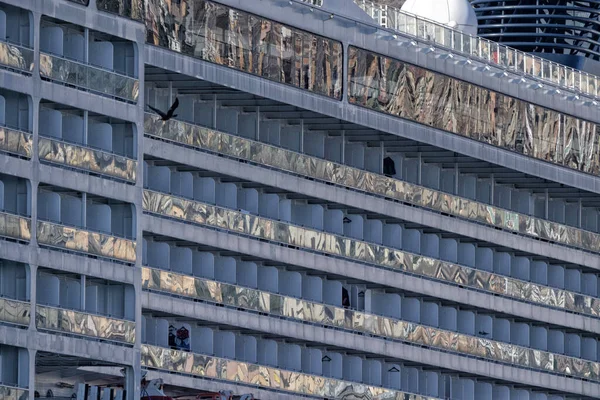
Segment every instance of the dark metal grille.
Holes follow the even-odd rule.
[[[479,25],[479,35],[527,52],[552,53],[582,56],[600,60],[600,0],[584,1],[544,0],[508,0],[502,1],[470,0],[477,13]]]

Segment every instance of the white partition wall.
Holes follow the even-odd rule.
[[[114,70],[114,48],[112,43],[107,41],[102,41],[90,40],[89,47],[89,63],[96,66],[109,70]]]
[[[83,227],[82,214],[82,199],[80,198],[68,195],[63,195],[62,194],[60,204],[61,209],[60,214],[60,222],[64,224],[79,227]]]
[[[533,261],[530,263],[531,273],[531,279],[532,281],[543,285],[547,285],[548,281],[548,266],[546,262],[540,261]]]
[[[395,224],[385,224],[383,227],[383,236],[382,241],[384,246],[386,246],[398,249],[403,249],[402,237],[403,238],[402,226]]]
[[[459,254],[458,249],[459,251],[459,244],[456,239],[446,238],[444,239],[440,239],[439,244],[439,257],[443,260],[455,263],[458,262]],[[469,255],[471,254],[466,254],[465,257],[467,261],[470,260]],[[468,247],[466,251],[470,250]]]
[[[273,293],[279,293],[279,286],[278,281],[279,281],[277,268],[268,266],[258,266],[257,271],[258,278],[257,285],[259,290],[261,290]]]
[[[159,166],[155,166],[149,165],[147,172],[147,184],[149,189],[165,193],[170,193],[171,187],[170,178],[171,180],[171,170],[167,167]]]
[[[382,382],[382,362],[378,360],[372,359],[367,359],[362,361],[362,380],[367,384],[377,386],[381,386]]]
[[[64,32],[62,28],[57,26],[42,26],[40,34],[40,46],[41,50],[60,56],[64,56]]]
[[[238,285],[254,288],[258,288],[258,267],[256,263],[243,261],[238,261],[236,265],[236,281]]]
[[[530,343],[533,348],[545,351],[549,350],[548,349],[548,329],[544,326],[532,326],[530,330]]]
[[[275,220],[279,219],[279,196],[276,194],[260,193],[259,197],[258,206],[258,212],[261,216]]]
[[[340,235],[343,235],[344,229],[344,225],[343,221],[344,215],[342,210],[330,210],[326,209],[324,213],[324,230],[328,232]]]
[[[102,123],[91,121],[89,124],[87,142],[91,147],[95,147],[109,152],[113,151],[113,130],[111,125],[107,123]]]
[[[323,354],[321,350],[313,348],[306,347],[302,347],[301,351],[302,361],[302,371],[309,374],[319,375],[323,375]]]
[[[257,363],[263,365],[277,367],[279,363],[278,362],[278,344],[274,340],[261,338],[257,340]]]
[[[492,384],[491,384],[487,382],[477,382],[476,381],[474,390],[475,398],[478,399],[493,399],[493,393]]]
[[[414,253],[419,253],[421,249],[421,231],[414,229],[403,229],[402,236],[402,248],[407,251]]]
[[[439,323],[439,327],[446,330],[453,331],[457,331],[457,326],[458,310],[453,307],[444,306],[440,308]]]
[[[401,311],[402,319],[412,322],[418,323],[420,322],[421,304],[420,299],[413,297],[403,297],[401,303]]]
[[[111,207],[105,204],[91,203],[87,205],[87,217],[86,215],[87,224],[86,224],[89,229],[100,232],[111,233],[112,229],[112,211]],[[63,204],[67,203],[63,199]]]
[[[180,196],[188,198],[194,198],[194,187],[193,189],[194,179],[192,173],[184,171],[185,172],[177,171],[173,171],[171,174],[171,193]]]
[[[529,325],[525,323],[513,322],[511,325],[511,343],[522,346],[529,347],[530,332]]]
[[[473,268],[477,268],[477,250],[479,250],[474,244],[470,243],[458,243],[457,254],[457,258],[455,262],[451,258],[449,261],[454,262]],[[484,258],[483,265],[484,269],[489,270],[492,268],[491,249],[486,249],[489,250],[489,260],[485,261],[485,253],[481,253]]]
[[[193,271],[193,275],[196,276],[208,279],[215,279],[215,258],[213,253],[207,252],[193,251],[192,255]]]
[[[170,246],[170,264],[171,270],[188,275],[193,275],[193,257],[192,250],[186,247]]]
[[[195,176],[193,184],[194,190],[194,199],[203,202],[211,204],[216,204],[216,181],[212,178],[207,178]]]
[[[493,327],[493,339],[504,342],[510,343],[511,333],[511,325],[509,320],[502,318],[494,318]]]
[[[40,107],[39,116],[39,125],[40,135],[47,136],[57,138],[62,138],[62,133],[63,129],[62,124],[62,115],[60,111]],[[0,97],[0,112],[4,110],[4,97]],[[1,124],[5,121],[0,121]]]
[[[403,366],[401,369],[401,382],[402,382],[401,386],[403,390],[415,393],[419,393],[419,370],[414,367]]]
[[[382,379],[383,386],[398,390],[401,390],[401,384],[402,380],[401,373],[401,365],[397,364],[386,363],[383,368]]]
[[[363,380],[362,374],[363,370],[363,362],[362,358],[355,356],[348,355],[344,355],[342,364],[343,370],[343,379],[351,381],[360,382]]]
[[[343,142],[342,137],[338,136],[327,136],[324,140],[324,158],[328,160],[333,161],[337,163],[343,163],[342,156],[344,143]]]
[[[307,300],[316,302],[321,303],[323,302],[323,280],[317,276],[313,276],[302,274],[302,298]]]
[[[236,260],[232,257],[224,257],[220,256],[215,258],[215,279],[219,281],[234,284],[236,283],[237,276],[236,267]]]
[[[548,351],[555,353],[561,354],[565,354],[565,332],[553,329],[548,329]]]
[[[279,292],[284,295],[292,297],[300,298],[302,295],[302,278],[299,272],[281,270],[278,275],[279,275],[278,283],[279,287]]]
[[[237,334],[235,342],[236,349],[235,350],[236,355],[236,359],[239,360],[251,363],[257,363],[257,341],[255,337],[249,335]]]
[[[517,257],[513,256],[511,262],[511,275],[516,278],[521,280],[530,281],[530,260],[525,257]]]
[[[40,304],[55,306],[58,306],[60,303],[60,282],[57,276],[44,273],[40,273],[37,279],[37,302]]]
[[[235,333],[227,331],[216,330],[214,333],[214,344],[215,356],[219,357],[232,359],[236,359],[236,337]]]
[[[494,272],[506,276],[510,276],[511,270],[511,263],[512,259],[509,253],[502,252],[494,252]]]
[[[364,237],[365,241],[371,242],[373,243],[382,244],[383,232],[383,225],[380,220],[372,219],[366,219],[364,223]]]
[[[322,363],[323,376],[339,379],[343,379],[343,357],[340,353],[334,352],[327,352],[323,354]]]
[[[147,249],[149,266],[164,269],[170,269],[170,247],[167,243],[159,242],[147,241]]]
[[[194,339],[191,343],[191,350],[196,353],[210,355],[214,355],[214,332],[211,328],[196,326],[192,326],[191,333]]]
[[[440,380],[441,375],[435,371],[420,371],[419,376],[419,387],[422,392],[429,396],[439,396],[439,392]]]
[[[465,334],[471,335],[475,335],[475,313],[469,310],[459,310],[458,317],[458,331]]]
[[[327,280],[322,280],[322,303],[329,304],[337,306],[342,306],[342,286],[341,282],[337,281]]]
[[[421,306],[421,311],[420,322],[423,324],[434,327],[439,327],[439,304],[435,302],[431,301],[422,301]]]
[[[278,342],[278,363],[280,368],[295,371],[300,371],[302,366],[301,358],[302,354],[301,348],[299,345],[288,343],[282,342]]]
[[[344,222],[344,236],[351,237],[360,240],[364,240],[364,217],[356,214],[346,216],[350,221]]]
[[[495,385],[493,387],[493,395],[492,400],[511,400],[511,395],[510,390],[507,386]]]
[[[84,121],[81,116],[65,113],[63,116],[62,128],[63,130],[62,134],[62,138],[70,142],[84,144]]]
[[[259,214],[259,194],[257,190],[252,188],[239,188],[238,191],[238,205],[240,209],[249,212],[253,214]]]

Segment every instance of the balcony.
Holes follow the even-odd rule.
[[[5,345],[0,345],[0,364],[2,367],[0,370],[0,398],[14,400],[25,400],[28,394],[29,376],[29,370],[28,366],[29,358],[28,349]]]
[[[23,264],[6,260],[0,260],[0,321],[11,324],[19,325],[27,327],[30,321],[29,286],[29,271],[27,266]]]
[[[30,208],[31,206],[30,185],[27,180],[8,175],[0,174],[0,236],[12,239],[27,241],[31,240],[31,231]]]
[[[0,385],[0,397],[4,400],[26,400],[29,398],[29,394],[28,390],[16,387],[12,387],[4,385]]]
[[[499,320],[494,332],[506,331],[512,333],[511,344],[475,336],[475,315],[470,315],[468,311],[457,311],[450,308],[439,309],[435,303],[424,304],[422,311],[418,298],[406,299],[402,305],[391,296],[376,297],[377,293],[369,293],[369,302],[379,302],[379,309],[400,308],[409,320],[402,320],[321,303],[317,303],[301,299],[244,287],[166,271],[144,268],[142,272],[143,289],[220,304],[292,320],[376,336],[384,338],[509,364],[516,366],[585,379],[600,381],[600,363],[512,344],[530,342],[530,331],[528,325],[523,323],[501,324]],[[560,335],[548,335],[548,331],[535,327],[531,332],[532,344],[542,345],[553,348],[574,346],[571,341],[580,344],[583,353],[594,352],[592,359],[596,360],[597,344],[595,340],[591,342],[572,337],[567,339]],[[437,324],[440,318],[448,320],[455,316],[454,327],[457,323],[465,327],[471,322],[471,336],[413,322],[422,319],[418,314],[423,311],[425,321]],[[492,332],[492,318],[480,316],[482,325],[489,325],[483,328]]]
[[[115,14],[141,22],[144,22],[144,2],[141,0],[96,0],[97,9],[99,10]]]
[[[37,235],[38,243],[43,245],[110,259],[127,263],[134,263],[136,259],[136,244],[133,237],[135,230],[135,213],[131,204],[51,186],[40,185],[38,199],[38,212]]]
[[[74,274],[42,269],[38,276],[36,316],[36,325],[38,329],[92,337],[102,340],[121,342],[132,345],[135,341],[135,294],[132,286]]]
[[[47,18],[43,18],[41,24],[41,36],[40,73],[43,78],[54,81],[126,102],[137,103],[139,91],[139,81],[135,77],[137,56],[135,44],[115,37]]]
[[[33,16],[29,11],[8,5],[4,4],[0,4],[0,67],[30,76],[34,67],[33,32]]]
[[[360,398],[364,396],[380,396],[377,398],[405,398],[411,394],[381,387],[370,386],[355,382],[351,382],[276,368],[268,366],[199,354],[144,344],[142,348],[142,366],[180,374],[195,375],[202,378],[214,379],[255,386],[268,389],[318,397],[335,398],[341,395]],[[422,398],[417,395],[411,395],[415,398]]]
[[[4,152],[14,156],[26,158],[31,158],[32,146],[33,141],[31,132],[32,124],[32,118],[31,99],[26,95],[0,88],[0,152]]]
[[[143,197],[143,210],[148,213],[273,242],[360,262],[504,296],[532,303],[580,313],[596,317],[600,316],[600,299],[560,289],[565,283],[580,291],[584,274],[577,270],[567,270],[565,279],[565,270],[545,263],[533,262],[524,257],[515,257],[503,252],[494,252],[488,248],[476,249],[472,243],[461,244],[453,239],[441,239],[436,235],[423,233],[415,229],[407,229],[392,223],[383,226],[380,221],[373,219],[365,221],[360,215],[353,215],[347,224],[343,222],[344,214],[338,209],[324,211],[319,204],[296,204],[288,200],[281,200],[274,194],[262,194],[258,203],[258,193],[248,193],[249,202],[239,204],[237,200],[237,189],[234,184],[222,184],[215,188],[209,177],[182,184],[183,192],[192,191],[194,196],[187,198],[146,190]],[[159,170],[149,173],[150,187],[157,188],[151,179],[169,182]],[[218,197],[217,204],[223,204],[226,208],[205,203],[215,199],[215,191]],[[530,267],[536,283],[530,282]],[[591,274],[589,283],[593,286],[595,275]],[[556,287],[545,286],[548,281],[555,283]],[[267,217],[252,215],[258,211]],[[233,211],[241,208],[251,212]],[[506,270],[513,263],[513,271]],[[158,188],[162,190],[170,190],[164,186]],[[187,182],[182,177],[180,182]]]
[[[42,103],[40,110],[40,123],[39,156],[40,160],[68,166],[73,168],[122,180],[131,183],[136,183],[137,162],[135,158],[135,149],[136,145],[134,124],[101,115],[52,103]]]
[[[207,128],[174,120],[163,122],[148,113],[145,118],[145,134],[152,137],[254,163],[258,165],[271,167],[308,178],[315,179],[424,208],[531,237],[595,252],[600,248],[600,234],[590,231],[482,203],[477,201],[411,183],[366,170],[319,158]],[[593,217],[593,210],[589,210],[590,227],[596,226]],[[562,204],[562,214],[574,214]],[[558,212],[561,205],[551,203]],[[469,181],[464,184],[469,187],[469,192],[476,190],[468,185]]]

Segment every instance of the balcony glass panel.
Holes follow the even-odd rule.
[[[33,49],[20,45],[3,41],[0,41],[0,64],[5,67],[18,70],[25,73],[30,74],[32,73],[34,66],[34,53]]]
[[[478,36],[473,36],[453,29],[449,27],[430,20],[426,20],[391,6],[376,4],[362,0],[354,0],[362,9],[376,21],[401,33],[429,41],[470,57],[485,61],[490,64],[495,64],[513,71],[520,73],[524,72],[534,78],[562,87],[580,91],[589,96],[597,97],[596,86],[578,85],[574,87],[563,78],[564,72],[550,73],[556,67],[563,69],[563,66],[559,66],[551,61],[532,56],[528,56],[523,52]],[[491,57],[485,49],[489,47],[496,48],[503,54],[510,54],[520,58],[528,58],[528,68],[524,69],[522,65],[504,61],[502,57]],[[446,32],[445,36],[454,36],[460,38],[453,43],[435,40],[421,33],[425,31],[433,31],[438,30]],[[389,20],[394,21],[413,20],[410,24],[399,23],[389,24],[377,17],[384,8]],[[588,77],[596,79],[583,71],[573,71],[576,80],[587,81]],[[415,29],[416,25],[420,29]]]
[[[144,17],[144,0],[96,0],[96,3],[98,10],[104,11],[112,13],[128,18],[139,21],[143,21]]]
[[[215,379],[234,382],[238,384],[255,385],[269,389],[289,392],[312,396],[332,398],[398,398],[409,398],[415,400],[433,400],[437,398],[407,393],[384,388],[371,386],[360,383],[343,381],[331,378],[284,370],[267,366],[226,359],[143,344],[141,350],[141,366],[183,374],[194,375],[204,378]]]
[[[49,246],[61,248],[119,260],[130,263],[134,263],[136,259],[136,242],[128,239],[112,236],[106,234],[94,232],[80,228],[72,227],[50,222],[42,221],[38,221],[37,226],[37,239],[39,243]]]
[[[520,300],[598,317],[600,313],[600,299],[539,285],[489,272],[447,262],[379,245],[285,223],[170,195],[145,190],[143,197],[143,208],[145,212],[237,233],[261,239],[290,245],[314,251],[425,277],[513,298]]]
[[[40,55],[40,75],[45,78],[81,88],[100,94],[131,102],[137,102],[139,91],[139,82],[137,79],[99,68],[72,60],[42,52]]]
[[[31,239],[31,222],[30,218],[0,211],[0,236],[28,241]]]
[[[36,325],[38,329],[45,329],[55,331],[60,331],[78,335],[90,336],[106,340],[122,342],[133,344],[135,341],[135,322],[86,313],[72,310],[36,305]]]
[[[497,146],[542,160],[595,175],[600,174],[600,153],[596,138],[600,133],[597,125],[544,108],[406,63],[350,46],[348,72],[349,76],[348,97],[351,103]],[[587,127],[578,144],[588,153],[575,165],[565,160],[562,153],[567,149],[565,143],[565,124],[560,122],[567,118],[576,120],[578,124]],[[537,58],[526,57],[526,64],[533,69],[537,68]],[[386,71],[382,76],[372,77],[372,71]],[[375,67],[384,64],[383,70]],[[385,92],[380,88],[388,88]]]
[[[159,291],[263,313],[269,313],[282,317],[352,331],[356,331],[368,334],[469,355],[529,368],[592,380],[600,380],[600,363],[593,362],[473,336],[373,314],[304,300],[244,287],[148,268],[142,268],[142,289]],[[583,367],[575,370],[564,367],[577,363]]]
[[[56,163],[68,165],[75,168],[82,169],[122,179],[131,182],[135,182],[136,175],[137,161],[118,155],[53,139],[39,138],[39,159]]]
[[[600,234],[526,215],[504,209],[384,176],[284,149],[195,125],[173,120],[164,122],[148,113],[145,118],[145,133],[150,136],[201,149],[276,168],[296,174],[348,187],[470,220],[527,236],[550,241],[594,252],[600,252]],[[579,163],[584,163],[595,156],[589,147],[583,147],[581,142],[577,140],[577,146],[567,146],[570,152],[564,156]],[[588,123],[580,127],[584,138],[591,134]],[[598,146],[595,141],[592,148]],[[585,154],[581,156],[577,149]]]
[[[30,321],[30,303],[6,298],[0,296],[0,321],[8,323],[13,324],[28,326]],[[1,393],[1,388],[0,391],[0,398],[2,398]]]
[[[0,398],[4,400],[26,400],[29,398],[29,394],[28,390],[15,387],[0,385]]]
[[[197,58],[239,70],[340,100],[342,95],[343,63],[343,52],[341,43],[268,20],[209,1],[200,0],[193,2],[193,10],[160,0],[148,0],[147,5],[146,25],[148,43],[163,47]],[[297,51],[291,51],[295,44]]]
[[[0,127],[0,151],[28,158],[31,158],[32,146],[32,137],[31,133],[26,132],[6,127]]]

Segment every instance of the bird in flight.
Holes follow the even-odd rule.
[[[161,117],[162,121],[167,121],[171,119],[172,118],[177,117],[177,114],[174,115],[175,110],[177,109],[179,105],[179,101],[177,97],[174,102],[167,112],[168,113],[165,113],[149,105],[148,106],[151,110],[158,114]]]

